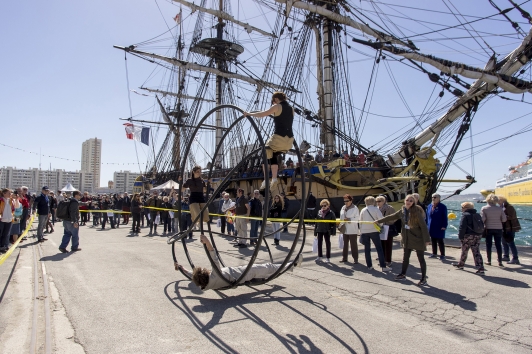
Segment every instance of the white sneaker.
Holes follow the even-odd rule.
[[[320,257],[318,257],[314,260],[317,262],[321,262],[322,260],[322,258]]]
[[[325,261],[325,263],[330,263],[330,259],[328,258],[326,258]]]
[[[259,189],[260,190],[264,190],[266,186],[266,182],[264,179]]]
[[[383,268],[382,269],[383,272],[388,272],[392,271],[392,268],[388,267],[385,267]]]
[[[296,259],[294,263],[295,266],[300,267],[301,267],[303,260],[303,255],[300,253]]]

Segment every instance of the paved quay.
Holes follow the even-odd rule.
[[[128,227],[103,231],[85,226],[80,231],[80,252],[62,254],[58,250],[62,235],[62,226],[58,225],[45,243],[36,245],[31,237],[0,267],[0,353],[28,353],[34,344],[38,353],[45,352],[47,327],[53,353],[211,353],[216,352],[265,353],[280,352],[303,353],[440,353],[444,352],[493,353],[530,353],[532,349],[532,248],[519,248],[522,265],[490,266],[485,277],[475,275],[470,254],[465,271],[454,270],[451,264],[460,254],[456,247],[447,247],[448,261],[428,259],[428,287],[415,286],[420,276],[417,259],[413,255],[405,283],[392,280],[399,270],[403,250],[394,250],[393,275],[366,269],[361,245],[358,265],[338,263],[341,258],[336,238],[332,238],[333,252],[330,264],[316,263],[311,248],[313,237],[310,232],[305,245],[303,266],[265,285],[253,287],[242,286],[232,290],[203,292],[174,270],[171,249],[164,236],[147,236],[147,228],[138,236],[130,236]],[[214,236],[224,260],[229,265],[243,265],[254,249],[233,248],[229,238]],[[38,269],[38,286],[42,292],[45,277],[49,290],[50,324],[46,326],[44,313],[45,295],[34,299],[35,282],[34,255]],[[196,265],[208,266],[208,261],[195,233],[194,239],[187,242]],[[279,261],[287,251],[294,235],[282,234],[281,245],[273,251],[274,260]],[[257,263],[268,261],[267,253],[261,250]],[[181,246],[176,246],[177,259],[185,260]]]

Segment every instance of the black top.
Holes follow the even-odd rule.
[[[246,215],[247,213],[247,207],[248,201],[246,197],[244,196],[240,196],[242,197],[237,198],[236,203],[236,210],[235,208],[236,215]]]
[[[184,188],[189,188],[191,193],[203,193],[203,189],[207,185],[205,181],[201,178],[189,178],[183,185]]]
[[[280,104],[282,108],[282,112],[277,116],[273,116],[274,122],[274,134],[291,138],[295,135],[293,135],[292,127],[294,118],[293,109],[286,101],[282,101]]]
[[[276,218],[280,218],[281,216],[282,209],[282,205],[279,201],[278,203],[274,202],[270,209],[270,217]]]

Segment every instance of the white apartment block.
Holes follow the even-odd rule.
[[[121,193],[125,192],[132,193],[135,180],[141,174],[128,171],[120,171],[118,172],[114,172],[114,188],[117,192]]]
[[[93,184],[90,189],[95,190],[95,188],[100,186],[101,164],[102,140],[95,138],[86,140],[82,145],[81,172],[92,173],[94,177],[93,180]]]
[[[93,192],[94,174],[78,171],[67,171],[59,169],[49,170],[39,170],[38,168],[18,169],[15,167],[2,167],[0,170],[0,187],[5,187],[15,189],[24,185],[28,187],[31,192],[39,192],[43,186],[48,186],[50,190],[57,191],[63,188],[70,182],[77,190]]]

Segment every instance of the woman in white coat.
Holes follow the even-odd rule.
[[[349,244],[351,244],[351,252],[354,260],[354,264],[358,264],[358,251],[357,236],[359,232],[358,222],[360,217],[358,207],[353,204],[353,199],[351,195],[347,194],[343,195],[344,205],[340,212],[340,220],[345,223],[346,232],[343,236],[344,243],[342,260],[339,262],[343,263],[348,262],[348,256]]]

